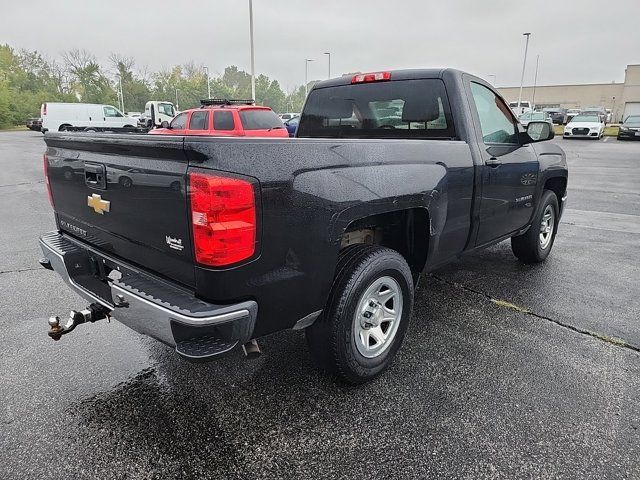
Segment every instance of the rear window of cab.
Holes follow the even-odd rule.
[[[354,138],[448,139],[455,137],[450,107],[443,81],[439,79],[413,79],[345,85],[315,89],[310,93],[297,130],[297,137]]]

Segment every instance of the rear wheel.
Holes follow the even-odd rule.
[[[323,368],[349,383],[358,384],[371,380],[388,368],[401,344],[407,329],[413,302],[413,283],[411,271],[404,258],[396,251],[378,246],[354,245],[344,249],[339,258],[333,285],[323,316],[306,330],[307,341],[313,358]]]
[[[524,263],[538,263],[544,261],[549,254],[553,245],[558,225],[558,216],[559,210],[558,201],[555,193],[549,190],[545,190],[542,195],[537,212],[533,220],[530,228],[524,234],[512,237],[511,242],[512,250],[515,256]]]
[[[70,125],[64,124],[66,125],[62,125],[59,127],[59,131],[62,132],[68,130],[66,129],[72,125]]]
[[[119,182],[120,185],[125,188],[129,188],[131,187],[133,183],[131,178],[124,176],[122,177],[120,177]]]

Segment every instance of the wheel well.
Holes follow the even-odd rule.
[[[398,251],[406,260],[414,275],[421,273],[424,268],[428,253],[430,224],[428,211],[423,207],[377,214],[353,221],[343,233],[341,241],[341,248],[355,244],[370,244],[384,246]]]
[[[71,125],[69,124],[63,124],[59,126],[59,131],[61,131],[67,127],[71,127]]]
[[[567,179],[564,177],[555,177],[547,180],[544,185],[544,189],[553,191],[557,198],[559,206],[560,205],[565,194],[567,185]]]

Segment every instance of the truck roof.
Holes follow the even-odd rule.
[[[457,76],[466,73],[459,70],[448,68],[430,68],[428,69],[411,69],[389,70],[381,70],[378,72],[389,72],[391,76],[390,80],[404,80],[430,78],[442,78],[445,71],[450,72]],[[331,79],[318,82],[313,87],[312,89],[347,85],[351,84],[353,76],[369,72],[355,72],[352,74],[348,74],[341,77]]]

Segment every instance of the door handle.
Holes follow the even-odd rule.
[[[499,166],[503,163],[500,160],[494,157],[491,158],[485,161],[485,164],[491,167],[495,167],[494,168]]]

